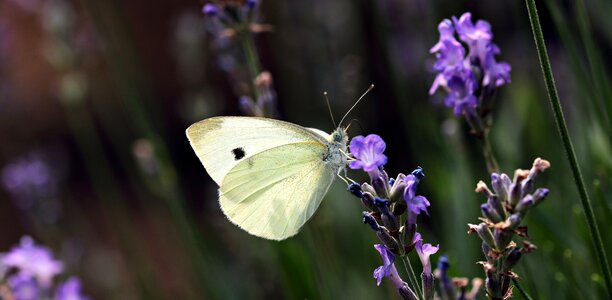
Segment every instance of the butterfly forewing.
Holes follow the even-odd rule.
[[[323,137],[303,127],[290,123],[271,119],[251,117],[213,117],[191,125],[186,132],[189,140],[194,150],[207,171],[216,183],[220,186],[227,173],[238,164],[252,156],[263,151],[283,145],[300,142],[316,142],[324,144],[326,142]]]
[[[285,239],[296,234],[306,221],[313,215],[332,182],[335,176],[331,167],[321,160],[328,148],[321,142],[300,142],[279,146],[263,151],[238,162],[225,176],[220,186],[219,193],[219,200],[223,211],[230,220],[251,234],[268,239],[280,240]]]

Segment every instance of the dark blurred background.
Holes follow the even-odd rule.
[[[67,273],[81,276],[86,293],[98,299],[215,299],[219,298],[370,299],[398,297],[390,283],[377,287],[371,273],[381,262],[373,246],[377,238],[361,221],[361,204],[336,182],[315,215],[297,236],[279,243],[250,236],[226,220],[217,203],[216,188],[190,147],[183,131],[194,122],[216,115],[240,115],[238,101],[250,84],[240,46],[231,36],[222,40],[212,35],[201,11],[202,1],[3,0],[0,4],[0,162],[2,181],[0,188],[0,252],[6,251],[24,235],[31,235],[38,242],[49,246],[67,265]],[[442,254],[450,256],[452,276],[483,277],[479,238],[466,233],[468,223],[477,223],[483,197],[473,192],[476,182],[489,179],[478,141],[468,134],[467,124],[442,105],[442,95],[429,96],[435,56],[428,52],[438,39],[437,23],[470,10],[474,19],[485,19],[493,25],[494,41],[503,52],[497,58],[512,65],[512,83],[499,89],[493,114],[492,143],[502,170],[510,175],[518,168],[529,168],[535,157],[547,158],[553,166],[535,182],[552,190],[547,200],[525,219],[537,251],[524,257],[516,270],[534,299],[604,299],[604,287],[572,178],[548,104],[524,3],[520,1],[350,1],[264,1],[258,9],[257,21],[267,29],[253,36],[262,68],[273,75],[280,119],[330,132],[333,128],[322,92],[328,90],[333,113],[339,119],[372,82],[376,87],[348,118],[358,119],[349,135],[376,133],[387,142],[387,172],[393,175],[423,166],[426,176],[418,192],[431,200],[430,216],[420,218],[420,229],[427,241],[442,247],[433,262]],[[538,1],[543,28],[568,123],[607,249],[611,249],[612,161],[610,117],[612,105],[610,79],[612,42],[612,3],[602,0],[582,1]],[[363,174],[351,172],[351,178],[365,180]]]

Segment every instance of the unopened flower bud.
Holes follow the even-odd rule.
[[[487,274],[487,277],[485,281],[485,285],[487,294],[490,299],[502,299],[502,295],[500,294],[500,290],[501,284],[497,275],[497,274],[492,273],[491,275]]]
[[[493,190],[500,200],[502,202],[506,201],[507,196],[508,192],[507,187],[504,185],[502,177],[498,174],[496,173],[492,173],[491,176],[491,182]]]
[[[383,227],[379,227],[379,229],[376,233],[377,236],[382,243],[383,244],[392,252],[396,254],[400,248],[397,239],[390,235],[389,231],[385,228]]]
[[[374,201],[375,197],[370,193],[368,192],[364,192],[363,191],[361,200],[364,205],[365,206],[369,209],[373,211],[377,211],[376,204],[375,206]]]
[[[510,190],[508,202],[509,202],[510,207],[514,208],[518,203],[520,199],[521,193],[521,187],[520,183],[515,182],[510,185]]]
[[[475,192],[484,194],[488,197],[492,195],[494,195],[493,194],[486,184],[486,183],[481,180],[477,183],[477,188],[476,186]]]
[[[434,295],[434,286],[435,288],[434,279],[434,275],[431,273],[422,273],[421,275],[423,291],[423,298],[427,300],[429,300],[433,299]]]
[[[416,169],[411,172],[411,174],[415,176],[418,180],[420,180],[425,177],[425,175],[423,171],[422,167],[418,166]]]
[[[515,230],[520,224],[522,220],[521,214],[520,213],[516,213],[507,218],[504,224],[502,229],[509,230]]]
[[[506,248],[511,241],[512,239],[512,233],[513,232],[505,230],[497,229],[495,231],[494,237],[496,249],[501,252],[502,251]]]
[[[375,195],[376,193],[376,192],[372,186],[368,183],[364,183],[361,185],[362,191],[371,193],[371,194]]]
[[[387,229],[393,232],[399,230],[399,221],[397,217],[390,212],[389,207],[390,202],[388,200],[376,197],[374,203],[378,209],[381,213],[381,218],[384,225]]]
[[[538,205],[540,203],[547,197],[549,193],[549,189],[545,188],[539,188],[532,194],[533,196],[534,206]]]
[[[396,181],[391,179],[389,184],[391,187],[390,191],[389,200],[393,203],[399,203],[401,199],[402,201],[404,191],[406,186],[405,181],[405,175],[400,173],[397,177]],[[393,183],[390,182],[393,181]]]
[[[414,292],[410,289],[406,283],[404,283],[404,285],[400,288],[398,289],[398,293],[402,298],[404,300],[418,300],[418,298]]]
[[[368,224],[372,229],[376,231],[380,230],[380,227],[377,222],[375,218],[368,212],[365,212],[365,210],[362,214],[363,218],[363,222],[364,224]]]
[[[515,207],[515,211],[520,213],[524,214],[528,211],[527,210],[534,206],[535,203],[532,195],[527,195],[522,199],[521,199]]]
[[[492,196],[488,197],[487,202],[491,208],[493,208],[502,219],[506,217],[507,213],[500,198],[499,197],[495,195],[490,195]]]
[[[485,242],[488,246],[492,248],[496,248],[495,240],[494,239],[493,234],[489,228],[486,223],[481,223],[477,225],[469,224],[470,230],[469,232],[476,232],[483,242]]]
[[[400,233],[402,236],[402,240],[406,243],[411,243],[413,240],[417,229],[417,225],[415,224],[410,224],[406,223],[401,229],[402,229]],[[412,247],[412,245],[409,246]]]
[[[382,176],[378,176],[380,177],[373,178],[371,182],[376,194],[382,197],[387,197],[388,193],[388,185],[387,181],[382,178]]]
[[[519,247],[515,247],[507,255],[502,268],[502,272],[507,272],[512,270],[512,269],[516,264],[519,260],[522,254]]]
[[[501,216],[497,213],[497,211],[492,208],[488,203],[485,203],[481,205],[481,211],[484,217],[490,220],[491,222],[496,223],[501,222],[502,220]]]
[[[362,190],[360,185],[356,183],[353,183],[349,185],[347,189],[350,193],[359,198],[362,198],[363,196]]]

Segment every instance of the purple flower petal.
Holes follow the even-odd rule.
[[[36,245],[30,237],[26,236],[21,239],[20,245],[12,248],[12,250],[2,257],[2,263],[7,267],[13,267],[18,269],[22,274],[36,278],[38,280],[42,287],[50,287],[53,277],[54,277],[63,271],[63,263],[60,261],[54,260],[51,252],[48,248]]]
[[[375,249],[379,252],[383,261],[383,265],[376,268],[373,274],[374,278],[377,279],[377,285],[380,285],[383,277],[387,277],[393,275],[394,261],[395,257],[384,245],[380,244],[374,245]]]
[[[60,285],[56,291],[55,300],[88,300],[89,298],[83,295],[81,289],[81,283],[79,279],[75,277],[72,277]]]
[[[356,160],[349,163],[349,168],[354,169],[362,169],[367,172],[376,171],[380,167],[386,164],[387,158],[383,153],[386,147],[385,143],[379,135],[371,134],[365,137],[361,136],[357,136],[352,139],[349,147],[350,153],[354,156]]]

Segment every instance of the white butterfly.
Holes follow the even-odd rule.
[[[273,240],[283,240],[296,234],[317,209],[335,178],[346,167],[348,159],[347,150],[348,137],[345,129],[341,125],[329,135],[323,131],[312,128],[307,128],[291,123],[272,119],[253,117],[213,117],[193,124],[185,131],[192,147],[210,176],[219,186],[219,201],[222,210],[229,220],[252,235]],[[352,110],[375,85],[370,85],[366,92],[354,103],[341,120],[340,125]]]
[[[345,129],[340,127],[329,135],[320,130],[272,119],[252,117],[213,117],[193,124],[185,131],[194,150],[210,176],[219,186],[219,201],[222,210],[229,220],[252,235],[273,240],[282,240],[295,235],[309,218],[314,214],[334,179],[347,164],[346,152],[348,139]]]

